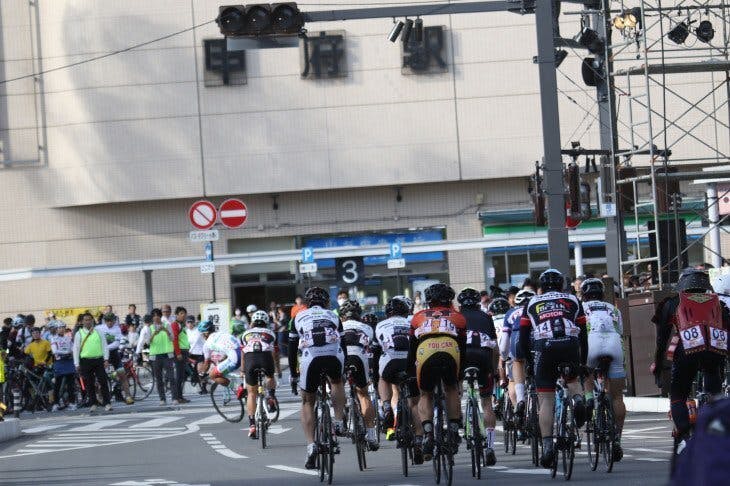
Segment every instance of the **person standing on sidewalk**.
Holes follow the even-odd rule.
[[[98,326],[99,331],[104,335],[109,353],[109,361],[114,369],[119,386],[114,386],[116,400],[131,405],[134,401],[130,393],[129,384],[122,361],[121,344],[123,337],[121,327],[118,323],[118,317],[111,313],[108,313],[103,316],[103,323]]]
[[[186,330],[188,341],[190,345],[189,353],[189,357],[195,361],[195,371],[194,378],[200,386],[199,395],[207,394],[206,381],[202,379],[198,373],[198,365],[204,361],[203,348],[205,342],[205,338],[199,330],[194,316],[188,315],[186,319]]]
[[[173,403],[189,403],[189,401],[183,397],[184,386],[187,378],[186,373],[190,346],[186,330],[185,323],[187,312],[184,307],[178,306],[175,310],[175,320],[170,324],[173,338],[173,345],[175,357],[174,361],[175,377],[171,392],[173,397]]]
[[[54,401],[52,411],[58,411],[60,402],[60,390],[64,380],[66,380],[68,399],[67,407],[71,410],[75,410],[76,406],[75,379],[74,380],[75,369],[73,357],[73,339],[71,334],[66,334],[66,325],[63,321],[55,320],[48,325],[56,327],[57,332],[51,339],[51,348],[54,358],[53,366],[54,372]]]
[[[172,376],[172,360],[174,351],[173,342],[173,337],[169,325],[162,321],[162,311],[158,308],[154,308],[151,313],[151,318],[152,322],[149,328],[149,332],[141,334],[138,349],[145,344],[145,340],[149,345],[149,359],[152,365],[152,369],[157,388],[161,406],[166,405],[165,384],[166,383],[165,376]],[[145,322],[150,319],[145,315]]]
[[[103,404],[106,411],[111,411],[110,396],[106,370],[109,364],[109,354],[104,337],[100,331],[94,328],[94,318],[89,312],[82,314],[82,327],[78,332],[74,340],[73,353],[74,364],[83,381],[82,385],[86,390],[91,412],[95,412],[98,404],[95,386],[97,381],[101,392]]]

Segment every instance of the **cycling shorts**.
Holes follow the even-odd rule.
[[[417,347],[416,354],[416,376],[419,389],[431,393],[440,379],[447,386],[452,386],[458,383],[459,372],[460,352],[456,339],[450,336],[442,335],[425,338]]]
[[[510,336],[510,350],[509,355],[511,359],[518,360],[524,360],[523,352],[520,347],[519,332],[513,331]]]
[[[311,393],[315,393],[319,385],[319,377],[322,371],[332,382],[340,382],[343,374],[344,358],[344,354],[339,346],[336,354],[317,354],[314,348],[306,348],[302,353],[300,364],[301,379],[299,385],[302,390]]]
[[[109,362],[115,371],[123,370],[123,366],[121,358],[121,354],[118,349],[109,349]]]
[[[574,369],[577,373],[580,360],[580,346],[578,338],[572,337],[567,338],[538,340],[534,341],[535,355],[535,384],[538,392],[550,392],[555,390],[557,380],[559,376],[558,365],[565,363],[572,364]]]
[[[624,366],[623,356],[622,339],[617,333],[590,333],[588,336],[588,343],[587,366],[590,368],[596,368],[599,364],[599,358],[603,356],[608,356],[612,358],[608,373],[608,378],[613,379],[621,379],[626,377]]]
[[[359,388],[367,388],[369,380],[368,378],[369,360],[364,354],[351,354],[349,351],[345,360],[345,371],[350,365],[356,369],[353,375],[355,386]]]
[[[247,385],[252,386],[256,386],[258,383],[258,378],[257,369],[263,369],[266,377],[271,378],[274,374],[274,360],[271,352],[250,352],[248,353],[244,353],[244,360],[245,380]]]
[[[216,363],[214,370],[214,375],[216,371],[217,373],[224,377],[233,371],[240,367],[241,353],[240,347],[230,351],[229,354],[225,355],[225,359]]]
[[[491,394],[493,386],[493,352],[491,348],[486,348],[466,347],[465,369],[469,367],[475,367],[479,369],[477,380],[479,387],[481,396],[485,397]]]

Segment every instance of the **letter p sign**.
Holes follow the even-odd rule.
[[[402,248],[400,243],[398,242],[394,242],[390,244],[390,259],[398,259],[402,258]]]
[[[314,262],[313,249],[312,247],[303,247],[302,249],[302,253],[301,262],[304,263],[310,263]]]

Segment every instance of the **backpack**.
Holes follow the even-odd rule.
[[[689,440],[685,449],[677,458],[675,474],[670,485],[707,485],[724,484],[727,480],[727,465],[730,460],[730,398],[724,398],[713,403],[707,404],[700,409],[693,436]]]

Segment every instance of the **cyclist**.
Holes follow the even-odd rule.
[[[335,435],[341,435],[345,432],[344,416],[345,394],[342,377],[345,354],[340,338],[341,324],[337,315],[329,309],[330,300],[328,292],[320,287],[311,287],[306,291],[304,299],[308,308],[298,312],[289,332],[289,347],[288,354],[292,384],[300,386],[302,398],[301,421],[307,443],[307,456],[305,468],[312,469],[316,467],[317,448],[314,439],[314,408],[320,373],[324,372],[329,379],[335,418]],[[301,352],[301,369],[298,365],[299,360],[298,352]]]
[[[74,380],[75,369],[72,352],[73,340],[71,336],[66,334],[66,325],[63,321],[57,320],[49,322],[49,327],[54,327],[57,332],[52,336],[51,343],[51,348],[54,358],[53,366],[54,374],[54,401],[52,411],[59,411],[60,389],[65,376],[66,379],[69,401],[68,406],[69,410],[76,410],[75,378]]]
[[[276,410],[274,373],[275,369],[274,364],[273,349],[276,342],[276,335],[269,327],[269,317],[267,312],[258,310],[251,315],[251,328],[242,333],[240,337],[243,354],[243,367],[245,371],[245,379],[248,391],[247,408],[249,420],[249,438],[257,439],[256,421],[255,417],[258,394],[258,370],[263,369],[267,378],[266,385],[268,392],[268,411],[272,413]],[[233,332],[236,336],[238,330],[234,328]]]
[[[118,401],[123,401],[128,405],[132,405],[134,401],[130,394],[129,383],[126,377],[125,370],[122,362],[120,350],[120,345],[123,338],[120,326],[117,317],[112,313],[108,313],[103,316],[103,325],[99,326],[99,329],[105,338],[109,352],[109,362],[116,372],[116,379],[120,384],[126,397],[122,396],[118,388],[115,398]]]
[[[588,333],[588,345],[587,364],[590,369],[596,368],[602,356],[611,356],[611,362],[607,378],[607,391],[610,393],[617,431],[615,442],[613,446],[614,461],[620,461],[623,455],[620,439],[626,413],[623,397],[623,387],[626,376],[623,358],[623,324],[621,312],[609,303],[602,301],[605,291],[603,282],[597,278],[588,278],[582,282],[580,290],[583,310],[586,316],[586,322]],[[593,399],[593,383],[592,376],[588,376],[585,384],[589,415]]]
[[[411,305],[404,299],[397,296],[388,301],[385,308],[386,319],[377,324],[375,331],[375,338],[382,351],[378,364],[380,379],[378,390],[382,401],[384,416],[383,424],[386,431],[386,440],[392,440],[395,428],[393,406],[398,403],[399,395],[398,381],[400,375],[407,371],[411,324],[408,320],[411,310]],[[409,404],[415,433],[414,456],[414,464],[423,464],[423,427],[418,415],[418,401],[419,391],[412,379],[408,383]]]
[[[573,401],[577,428],[583,427],[586,417],[586,412],[577,374],[580,364],[585,364],[585,354],[587,346],[585,327],[586,320],[581,305],[574,295],[563,292],[565,278],[557,269],[547,269],[539,277],[542,294],[531,298],[524,311],[520,321],[520,345],[523,355],[530,359],[530,347],[535,350],[535,382],[538,394],[540,428],[543,439],[543,450],[540,464],[546,468],[551,467],[555,453],[552,434],[555,402],[555,388],[558,377],[558,365],[562,363],[570,363],[576,372],[574,376],[565,376]],[[533,336],[532,346],[530,340],[531,332]]]
[[[460,311],[466,320],[466,355],[464,367],[475,367],[479,369],[477,378],[483,411],[483,419],[486,435],[485,465],[490,466],[496,464],[496,456],[494,452],[494,445],[496,418],[491,405],[491,398],[493,386],[493,356],[497,338],[494,323],[491,316],[480,309],[481,294],[473,288],[464,288],[459,294],[457,298],[460,305]]]
[[[230,380],[226,377],[233,371],[241,368],[241,348],[240,341],[234,335],[221,331],[215,331],[215,326],[213,322],[209,320],[200,323],[198,329],[206,339],[203,349],[204,360],[199,367],[202,374],[209,370],[211,363],[215,363],[215,365],[209,374],[210,378],[218,384],[224,386],[229,386]],[[244,325],[240,323],[234,323],[231,331],[243,333],[244,329],[241,329]]]
[[[652,319],[656,326],[656,349],[652,370],[658,382],[665,356],[672,361],[670,391],[670,409],[680,443],[677,452],[681,453],[691,428],[688,410],[686,404],[695,377],[700,370],[704,374],[704,391],[711,396],[722,393],[723,369],[727,354],[728,331],[730,322],[730,316],[726,307],[720,303],[717,294],[713,293],[708,274],[701,270],[689,268],[683,271],[676,286],[679,295],[667,299],[660,304],[656,313]],[[674,329],[678,332],[669,342]]]
[[[424,435],[423,446],[424,460],[432,460],[434,443],[433,434],[434,388],[439,380],[443,381],[448,420],[449,440],[456,454],[460,440],[458,432],[461,425],[461,411],[459,377],[465,356],[466,336],[466,321],[463,315],[456,311],[451,304],[456,294],[451,287],[443,283],[430,285],[425,291],[425,299],[428,307],[414,315],[411,324],[411,335],[408,359],[409,374],[415,375],[421,393],[419,401],[419,416],[422,421]]]
[[[515,296],[515,307],[511,308],[505,315],[499,343],[500,354],[503,361],[510,360],[510,373],[508,373],[510,399],[515,403],[515,413],[519,424],[524,419],[525,407],[525,376],[524,359],[519,342],[519,334],[520,321],[526,304],[535,294],[532,290],[524,289],[517,292]]]
[[[360,304],[355,300],[347,300],[339,306],[339,317],[343,320],[342,324],[343,330],[341,334],[341,340],[346,349],[347,354],[345,362],[346,367],[355,366],[354,381],[366,428],[366,439],[370,450],[374,451],[379,448],[375,427],[375,414],[372,402],[370,399],[368,390],[370,365],[368,356],[373,339],[373,329],[368,325],[360,321],[362,310]]]

